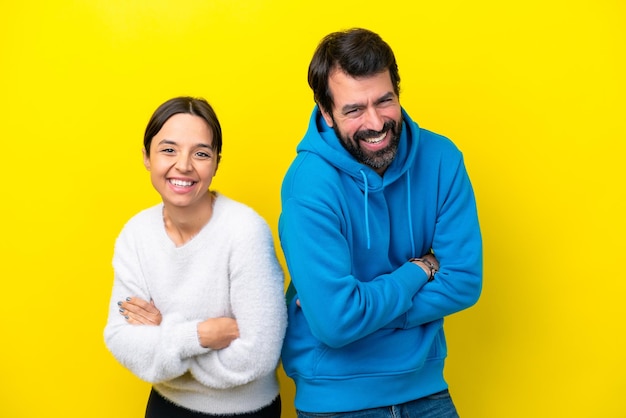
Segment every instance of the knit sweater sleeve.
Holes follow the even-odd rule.
[[[208,386],[219,388],[225,388],[244,384],[275,371],[278,363],[286,326],[287,318],[284,296],[283,270],[277,260],[272,235],[265,221],[249,208],[239,208],[243,210],[232,211],[228,225],[229,239],[227,247],[230,276],[230,300],[233,317],[237,320],[240,336],[224,349],[213,351],[194,357],[190,364],[190,371],[197,380]]]
[[[118,361],[141,379],[153,383],[157,383],[173,379],[186,373],[194,356],[205,353],[210,350],[201,347],[198,341],[196,327],[197,321],[189,321],[176,314],[165,316],[160,326],[131,325],[119,314],[117,302],[129,296],[136,296],[150,301],[150,291],[140,266],[138,245],[135,239],[138,235],[132,233],[125,228],[116,241],[114,257],[114,281],[107,322],[104,332],[105,342],[108,348]]]

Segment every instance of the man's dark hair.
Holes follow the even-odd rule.
[[[334,32],[322,39],[315,52],[309,66],[308,77],[308,82],[314,94],[314,101],[327,113],[332,114],[333,104],[333,98],[328,86],[329,75],[335,70],[340,70],[354,78],[371,76],[388,70],[390,75],[395,94],[399,97],[400,85],[400,78],[394,54],[389,45],[377,34],[366,29],[354,28],[346,31]]]

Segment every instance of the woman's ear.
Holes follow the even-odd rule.
[[[151,168],[150,164],[150,160],[149,157],[145,148],[142,148],[143,160],[144,165],[149,172]]]

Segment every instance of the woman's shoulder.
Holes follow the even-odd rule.
[[[219,220],[233,228],[249,228],[255,225],[266,227],[267,223],[266,221],[257,211],[247,204],[228,197],[222,194],[218,193],[215,203],[214,214],[216,214]]]
[[[130,218],[125,224],[122,229],[121,234],[133,232],[149,230],[163,224],[162,223],[162,211],[163,203],[158,204],[142,210]]]
[[[215,203],[215,209],[228,214],[234,214],[239,216],[243,215],[253,217],[259,217],[260,215],[251,206],[240,201],[235,200],[225,195],[220,193],[216,193],[217,197]]]

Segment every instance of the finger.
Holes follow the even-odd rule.
[[[144,316],[150,323],[155,325],[159,325],[161,321],[161,314],[159,310],[156,306],[153,300],[151,298],[150,302],[145,304],[145,308],[140,314]]]
[[[135,312],[142,315],[146,315],[151,318],[155,318],[159,316],[160,312],[152,299],[148,302],[142,299],[138,298],[132,298],[130,302],[139,309],[132,310]]]
[[[138,320],[134,317],[129,315],[130,316],[125,316],[127,323],[131,324],[132,325],[148,325]]]
[[[147,304],[146,308],[146,312],[147,311],[158,316],[160,313],[159,309],[157,308],[153,300],[151,299],[149,304]]]
[[[122,313],[121,313],[124,317],[127,323],[134,325],[154,325],[152,322],[145,317],[131,312],[126,311]]]
[[[128,297],[125,301],[117,304],[122,308],[130,312],[140,315],[156,316],[160,313],[154,304],[145,301],[141,299],[136,297],[132,298]]]
[[[127,304],[121,303],[119,308],[119,312],[129,323],[150,325],[156,323],[157,316],[153,314],[148,313],[144,310],[136,305],[131,304]]]
[[[149,311],[153,306],[152,304],[138,297],[128,297],[130,298],[126,298],[126,300],[127,304],[135,306],[144,310],[145,310]]]
[[[143,315],[140,320],[144,322],[141,322],[146,325],[158,325],[160,324],[159,315],[150,314],[148,315]]]
[[[129,315],[131,314],[133,309],[134,309],[131,304],[130,304],[126,301],[121,301],[117,302],[119,314],[123,316],[128,320],[129,319]]]
[[[149,325],[159,325],[163,317],[152,299],[148,302],[138,297],[128,297],[123,301],[118,302],[120,313],[128,317],[135,323]]]
[[[145,311],[145,310],[136,307],[136,310],[131,312],[132,311],[127,311],[127,315],[137,322],[142,324],[149,325],[153,325],[157,323],[157,319],[158,315],[151,313]]]
[[[133,311],[136,309],[134,308],[138,306],[137,303],[142,300],[141,299],[132,297],[127,297],[123,300],[118,302],[118,304],[121,308]]]
[[[121,307],[120,308],[127,312],[135,313],[136,314],[140,314],[144,309],[138,305],[132,300],[127,300],[117,304]]]
[[[134,320],[129,312],[122,308],[120,308],[119,311],[120,315],[127,321],[125,322],[131,323],[131,324],[136,322]]]

